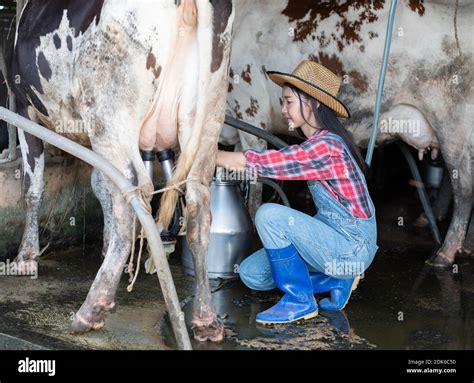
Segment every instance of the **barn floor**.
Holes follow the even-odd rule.
[[[226,340],[219,344],[193,344],[195,349],[465,349],[474,349],[474,260],[466,255],[457,258],[458,272],[454,273],[450,270],[436,270],[424,265],[435,249],[428,230],[413,228],[412,223],[421,209],[413,188],[393,188],[388,192],[373,192],[378,218],[380,251],[343,313],[321,312],[319,317],[305,323],[288,326],[262,327],[254,325],[255,314],[275,303],[280,298],[277,292],[255,293],[244,287],[238,280],[229,282],[213,281],[213,298],[220,316],[226,327]],[[0,278],[0,349],[167,349],[175,346],[168,322],[164,314],[165,308],[156,277],[141,273],[132,293],[126,292],[127,278],[123,278],[118,292],[116,312],[108,315],[105,329],[80,336],[70,334],[68,326],[70,313],[77,311],[84,300],[100,263],[100,246],[86,250],[80,249],[45,254],[41,259],[38,279],[7,277]],[[193,279],[182,274],[178,252],[171,256],[170,262],[179,296],[183,301],[185,314],[189,319]],[[405,217],[405,226],[397,226],[399,216]],[[444,234],[445,225],[440,228]]]

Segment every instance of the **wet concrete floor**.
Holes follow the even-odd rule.
[[[255,315],[276,303],[280,296],[278,292],[252,292],[237,281],[212,281],[213,297],[221,320],[226,326],[226,340],[220,344],[192,343],[195,349],[405,349],[472,349],[474,345],[474,260],[467,255],[459,256],[453,269],[437,270],[423,264],[436,250],[428,230],[413,228],[412,223],[421,209],[413,190],[401,197],[396,193],[375,195],[379,228],[379,253],[343,312],[335,313],[321,311],[318,317],[310,321],[285,326],[263,327],[255,325]],[[81,305],[100,265],[100,244],[89,248],[47,253],[41,257],[38,278],[0,276],[0,349],[170,349],[175,345],[165,313],[165,307],[156,275],[140,274],[132,293],[127,293],[128,275],[123,276],[118,292],[116,313],[108,314],[105,329],[82,335],[69,334],[69,318]],[[179,250],[169,258],[179,297],[183,303],[187,321],[190,317],[193,288],[193,278],[182,274],[180,263]],[[404,217],[406,224],[399,226],[399,217]]]

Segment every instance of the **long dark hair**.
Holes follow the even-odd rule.
[[[351,132],[347,131],[337,117],[334,111],[320,102],[318,108],[318,101],[314,98],[298,88],[289,83],[284,84],[289,87],[298,98],[300,103],[300,108],[302,116],[306,123],[316,129],[320,128],[324,130],[327,130],[341,137],[348,147],[357,162],[357,164],[366,178],[368,174],[368,168],[359,148],[355,143]],[[311,107],[319,127],[312,126],[306,119],[303,114],[303,98],[310,101]],[[301,128],[297,128],[298,132],[301,136],[306,138],[302,132]]]

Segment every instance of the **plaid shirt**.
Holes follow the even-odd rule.
[[[331,136],[323,137],[329,131],[323,130],[313,134],[309,139],[299,145],[291,145],[279,150],[268,150],[261,152],[246,149],[243,153],[246,159],[246,166],[260,176],[280,180],[319,180],[332,196],[349,210],[352,215],[362,218],[369,218],[370,212],[367,197],[364,192],[364,181],[360,178],[353,162],[349,154],[345,152],[343,144]]]

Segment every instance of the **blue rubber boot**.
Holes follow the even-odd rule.
[[[263,324],[274,324],[289,323],[304,319],[310,319],[318,315],[318,307],[314,297],[311,282],[306,264],[301,258],[293,244],[287,247],[280,249],[266,249],[270,262],[273,279],[277,287],[285,293],[281,300],[274,306],[256,316],[256,322]]]
[[[328,292],[331,290],[333,283],[331,283],[334,278],[331,277],[323,273],[319,272],[310,272],[310,277],[312,284],[313,288],[313,292],[314,294],[318,294]]]
[[[319,278],[319,284],[315,285],[318,291],[314,293],[330,291],[330,298],[324,298],[319,303],[321,309],[329,311],[339,311],[344,309],[350,298],[351,294],[357,287],[360,280],[359,276],[348,279],[338,279],[326,276],[328,278]]]

